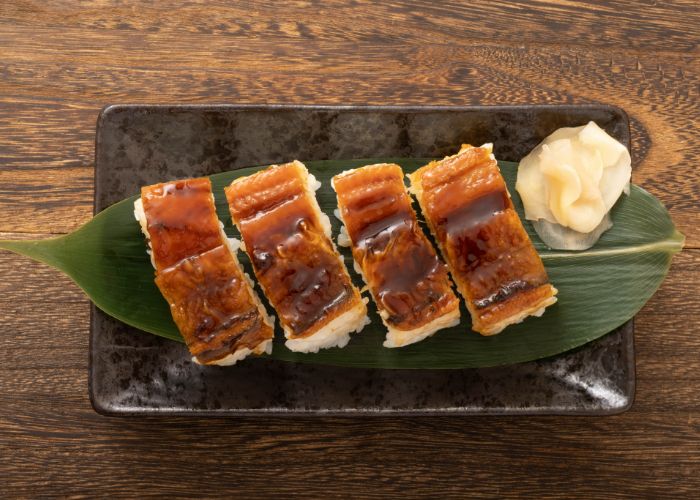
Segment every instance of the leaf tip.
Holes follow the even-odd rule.
[[[685,235],[679,232],[678,233],[679,237],[680,235],[679,246],[679,250],[681,250],[685,247],[686,239]]]

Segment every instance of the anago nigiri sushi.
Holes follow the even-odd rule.
[[[383,322],[388,330],[384,347],[400,347],[420,341],[441,329],[458,324],[460,318],[459,301],[452,290],[447,270],[419,226],[403,181],[404,176],[401,167],[395,164],[375,164],[343,172],[333,178],[332,185],[337,194],[339,214],[349,238],[356,267],[367,284]]]
[[[135,203],[135,214],[148,241],[152,262],[156,270],[155,282],[169,305],[174,320],[196,362],[201,364],[230,365],[252,353],[256,354],[269,353],[272,347],[273,324],[237,260],[235,249],[227,238],[217,217],[209,178],[195,178],[142,187],[140,198]]]
[[[483,335],[493,335],[531,315],[540,316],[546,307],[555,303],[557,290],[550,284],[546,271],[514,208],[504,181],[492,152],[492,146],[488,144],[481,147],[464,146],[458,154],[431,163],[410,174],[411,192],[416,195],[427,223],[438,243],[445,260],[472,317],[473,329]]]
[[[225,190],[232,218],[240,232],[257,278],[266,296],[276,311],[287,339],[286,346],[296,352],[316,352],[321,348],[342,347],[349,341],[351,332],[359,332],[368,321],[365,301],[353,284],[342,260],[330,238],[330,221],[320,210],[314,192],[320,185],[299,161],[272,166],[255,174],[234,180]]]

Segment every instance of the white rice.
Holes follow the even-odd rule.
[[[139,222],[141,230],[145,237],[147,242],[147,253],[149,256],[152,265],[155,270],[155,262],[152,251],[150,235],[148,231],[148,226],[143,205],[142,199],[139,197],[134,203],[134,215],[137,221]]]
[[[366,299],[363,299],[363,306],[356,307],[344,313],[333,320],[308,337],[291,339],[287,336],[288,340],[285,343],[286,347],[295,352],[312,353],[316,353],[321,349],[336,347],[345,347],[348,343],[350,339],[350,333],[359,332],[369,323],[369,318],[365,307]]]
[[[269,355],[272,351],[272,338],[259,343],[253,351],[246,347],[239,349],[225,357],[208,364],[210,365],[227,366],[235,365],[237,361],[239,361],[247,357],[248,355],[253,354],[259,355],[264,353]],[[194,357],[191,359],[197,364],[202,364]]]
[[[394,328],[386,323],[383,316],[382,318],[388,330],[383,346],[389,348],[401,347],[419,342],[431,336],[441,329],[448,328],[458,325],[460,321],[460,313],[459,308],[455,308],[454,310],[435,319],[429,323],[421,327],[410,330],[401,330]]]

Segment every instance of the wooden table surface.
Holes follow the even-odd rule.
[[[590,3],[567,1],[452,3],[433,2],[181,2],[176,6],[154,1],[132,6],[116,0],[70,1],[8,0],[0,3],[0,238],[38,237],[69,232],[91,219],[93,198],[93,142],[97,112],[107,103],[492,104],[531,103],[610,103],[624,108],[632,118],[634,181],[663,200],[687,240],[662,287],[637,316],[637,396],[631,411],[612,417],[238,418],[234,419],[106,418],[93,412],[87,396],[88,301],[76,286],[60,273],[23,257],[0,251],[0,496],[72,495],[137,497],[154,494],[201,496],[296,494],[302,496],[450,495],[599,497],[697,495],[700,482],[700,246],[698,193],[700,189],[700,8],[697,1]]]

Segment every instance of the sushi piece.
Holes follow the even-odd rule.
[[[509,325],[520,322],[530,315],[540,316],[545,308],[555,303],[557,290],[550,284],[544,267],[518,217],[492,151],[492,144],[487,144],[481,147],[464,146],[458,154],[431,163],[410,174],[411,192],[416,195],[422,211],[472,317],[473,329],[483,335],[497,334]]]
[[[226,236],[216,214],[211,184],[208,178],[195,178],[142,187],[140,198],[134,202],[135,214],[147,239],[152,263],[156,270],[155,282],[169,305],[174,320],[196,362],[202,364],[231,365],[251,354],[271,353],[274,326],[236,257],[237,247]]]
[[[272,166],[255,174],[234,180],[225,190],[232,217],[240,232],[257,278],[265,294],[276,311],[287,339],[286,346],[294,352],[317,352],[321,348],[343,347],[348,343],[351,332],[359,332],[368,321],[365,301],[352,283],[344,264],[330,237],[330,223],[327,216],[320,211],[314,192],[320,185],[301,162],[295,162]]]
[[[381,318],[388,330],[384,347],[400,347],[421,341],[441,329],[459,324],[459,301],[452,290],[446,266],[441,262],[432,246],[419,226],[403,181],[404,176],[401,167],[395,164],[376,164],[344,172],[334,177],[331,182],[338,198],[339,214],[350,241],[356,269],[363,277],[377,306]]]

